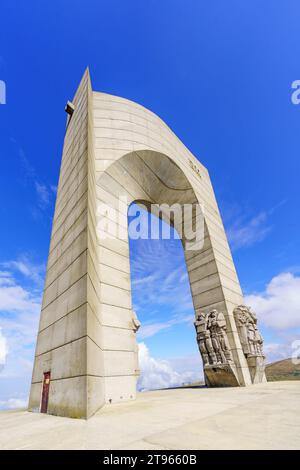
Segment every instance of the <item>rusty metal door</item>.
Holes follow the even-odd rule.
[[[42,391],[41,408],[41,413],[47,413],[48,403],[49,394],[50,382],[50,371],[44,373],[43,387]]]

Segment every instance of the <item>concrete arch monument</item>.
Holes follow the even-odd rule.
[[[142,106],[123,98],[92,91],[88,69],[86,70],[73,100],[67,106],[68,117],[52,231],[31,388],[29,409],[64,416],[88,418],[106,403],[135,399],[138,372],[136,333],[139,323],[132,309],[127,217],[128,206],[134,201],[148,205],[175,205],[170,222],[179,230],[184,226],[183,244],[196,318],[195,323],[198,345],[203,358],[205,377],[208,386],[244,386],[264,379],[262,341],[258,335],[254,316],[248,314],[244,324],[242,319],[243,297],[207,169],[199,162],[160,118]],[[190,217],[176,218],[176,209],[188,205],[201,208],[201,215],[191,212]],[[197,217],[202,220],[202,236],[195,241],[192,248],[189,233],[193,232]],[[104,220],[107,225],[117,229],[112,238],[100,237]],[[103,213],[103,206],[114,209],[111,213]],[[163,209],[161,215],[164,219],[166,215]],[[246,346],[248,340],[252,348]]]

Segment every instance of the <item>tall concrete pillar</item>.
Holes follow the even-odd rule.
[[[237,385],[249,385],[251,381],[248,365],[242,349],[233,314],[233,309],[244,301],[207,169],[199,162],[160,118],[142,106],[123,98],[92,91],[89,74],[87,70],[69,107],[71,111],[67,123],[52,232],[32,380],[29,408],[40,412],[42,397],[47,405],[47,412],[56,415],[87,418],[107,403],[135,399],[138,373],[136,333],[136,323],[131,301],[131,287],[127,219],[128,206],[134,201],[147,204],[201,204],[205,219],[203,244],[196,250],[188,250],[183,242],[195,313],[215,309],[222,311],[226,319],[228,339],[233,356]],[[103,218],[102,207],[106,204],[115,209],[118,231],[112,240],[99,236],[99,223]],[[45,390],[49,390],[49,395],[45,398]]]

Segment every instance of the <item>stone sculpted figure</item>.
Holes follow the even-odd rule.
[[[216,310],[213,310],[208,314],[201,312],[196,316],[195,326],[197,334],[197,340],[203,360],[204,366],[212,365],[225,364],[232,361],[232,356],[226,330],[226,321],[223,313]]]
[[[256,354],[259,355],[263,356],[263,339],[256,325],[255,332],[255,342]]]
[[[258,329],[257,324],[257,319],[256,314],[252,311],[250,307],[244,305],[240,305],[235,308],[233,312],[238,330],[243,351],[246,357],[255,356],[263,356],[263,339]]]
[[[207,327],[207,316],[204,312],[199,312],[196,317],[196,321],[194,323],[196,329],[198,346],[202,357],[204,366],[211,364],[209,363],[216,364],[217,362],[216,355],[213,348],[211,339],[210,332]]]
[[[226,329],[226,321],[223,313],[218,311],[214,309],[210,312],[208,322],[208,326],[210,330],[212,339],[213,346],[217,356],[218,362],[223,364],[229,362],[227,361],[232,361],[232,356],[230,348],[227,334]]]
[[[253,354],[255,355],[259,355],[263,356],[263,339],[261,335],[257,326],[257,317],[255,313],[249,306],[248,308],[249,314],[252,319],[254,332],[253,347]]]
[[[136,333],[140,327],[141,325],[140,321],[138,319],[135,311],[133,309],[132,311],[132,317],[133,331]]]
[[[247,307],[243,305],[240,305],[233,310],[235,311],[233,311],[237,327],[241,343],[242,349],[246,357],[250,352],[248,338],[248,311]]]
[[[137,332],[141,325],[140,321],[139,321],[135,311],[133,309],[132,312],[132,328],[135,334]],[[140,371],[139,369],[138,350],[138,345],[136,342],[134,351],[135,361],[135,371],[136,375],[139,375]]]
[[[249,345],[250,355],[255,355],[255,324],[254,319],[250,313],[249,311],[249,314],[247,324],[248,341]]]

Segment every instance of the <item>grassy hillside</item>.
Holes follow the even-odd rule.
[[[300,363],[294,365],[291,358],[279,361],[270,364],[266,366],[266,376],[268,381],[296,380],[300,380]]]

